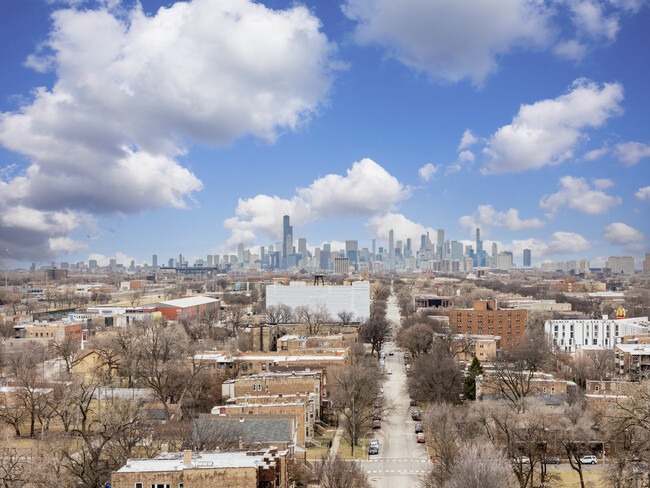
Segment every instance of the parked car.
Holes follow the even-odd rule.
[[[375,429],[380,429],[381,427],[381,422],[382,421],[374,419],[372,423],[372,428]]]
[[[530,459],[528,457],[524,456],[520,456],[516,458],[515,457],[514,462],[517,464],[528,464],[530,463]]]
[[[381,420],[381,414],[379,410],[375,410],[373,414],[373,420]]]
[[[414,409],[411,414],[412,418],[412,420],[416,421],[420,421],[421,419],[420,412],[418,409]]]
[[[377,445],[378,447],[379,443],[379,442],[377,438],[372,438],[371,437],[370,442],[371,447],[373,445]]]
[[[388,369],[387,372],[388,375],[392,375],[392,369]]]
[[[425,437],[423,433],[418,433],[417,436],[417,442],[420,443],[424,443],[425,441]]]
[[[552,457],[547,458],[546,463],[549,464],[561,464],[561,460],[560,458],[556,456],[552,456]]]
[[[421,423],[417,423],[416,425],[415,423],[415,433],[422,433],[423,431],[423,427]]]
[[[580,459],[580,463],[583,464],[590,464],[594,465],[597,464],[597,459],[595,455],[585,455]]]
[[[410,402],[410,406],[416,406],[417,404],[417,403],[416,399],[411,399]]]
[[[379,453],[379,446],[377,445],[370,445],[369,448],[369,452],[368,450],[369,455],[378,455]]]
[[[389,351],[389,356],[393,356],[394,354],[393,350]]]

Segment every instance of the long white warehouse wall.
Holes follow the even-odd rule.
[[[266,287],[266,306],[276,306],[282,303],[294,309],[301,306],[307,306],[314,309],[322,305],[326,307],[333,320],[338,320],[337,316],[338,312],[351,312],[354,316],[354,320],[362,321],[368,318],[370,314],[370,283],[366,281],[358,281],[349,286],[334,285],[314,286],[296,286],[270,285]]]

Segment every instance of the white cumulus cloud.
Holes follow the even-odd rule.
[[[258,232],[268,238],[277,239],[281,237],[282,215],[290,215],[293,225],[301,226],[319,219],[334,217],[347,217],[370,216],[386,213],[394,209],[397,203],[410,197],[411,190],[371,159],[367,158],[353,164],[351,168],[347,170],[346,175],[330,174],[315,180],[310,186],[297,189],[296,194],[289,199],[261,194],[249,199],[240,199],[234,217],[227,219],[224,223],[225,228],[231,229],[232,234],[227,244],[231,246],[240,243],[251,244],[255,241]]]
[[[642,159],[650,157],[650,145],[644,143],[634,142],[623,142],[625,143],[620,143],[615,146],[613,152],[619,160],[625,166],[632,166],[637,164]]]
[[[620,103],[623,98],[623,87],[617,83],[607,83],[602,85],[583,79],[574,82],[569,92],[554,99],[543,100],[530,105],[523,104],[511,124],[499,128],[489,139],[484,151],[487,161],[482,171],[487,174],[492,173],[518,172],[530,169],[537,169],[547,165],[556,165],[573,156],[573,151],[584,137],[587,129],[601,126],[612,116],[621,113]]]
[[[458,147],[458,151],[461,151],[477,143],[479,140],[472,132],[470,129],[466,129],[462,136],[461,141]]]
[[[406,241],[410,237],[419,248],[420,236],[429,232],[432,237],[435,231],[431,228],[412,221],[401,214],[397,213],[386,213],[388,214],[378,215],[370,218],[365,226],[367,231],[371,237],[380,240],[388,241],[390,229],[394,231],[394,237],[395,241],[400,240]]]
[[[512,208],[505,212],[496,211],[492,205],[479,205],[476,211],[471,215],[464,216],[459,219],[459,223],[466,228],[473,228],[487,226],[503,227],[509,230],[516,231],[526,229],[544,227],[546,223],[537,218],[527,219],[523,220],[519,218],[519,210]]]
[[[0,145],[29,159],[31,164],[22,175],[4,181],[5,190],[0,196],[0,214],[23,208],[41,212],[133,213],[166,206],[185,207],[192,193],[203,189],[200,179],[178,161],[192,143],[224,144],[247,134],[272,142],[283,132],[299,129],[326,104],[336,65],[335,47],[321,30],[321,22],[306,7],[298,5],[276,11],[252,0],[195,0],[172,3],[147,16],[137,4],[132,8],[116,6],[115,2],[100,2],[98,8],[69,8],[55,11],[52,16],[53,29],[38,52],[28,58],[26,65],[42,71],[54,70],[54,86],[36,88],[31,99],[14,111],[0,114]],[[43,232],[40,245],[23,246],[18,233],[3,229],[11,247],[24,249],[22,257],[41,257],[49,254],[49,238],[66,237]]]
[[[648,203],[650,203],[650,186],[640,188],[635,194],[634,198],[637,200]]]
[[[432,163],[428,163],[421,167],[418,171],[420,178],[425,181],[430,181],[432,177],[436,174],[440,167],[440,165],[433,165]]]
[[[399,2],[392,0],[347,0],[342,7],[345,15],[356,22],[355,39],[362,45],[377,44],[386,48],[390,55],[406,66],[426,73],[433,78],[454,82],[467,78],[478,85],[489,75],[497,70],[497,57],[517,47],[527,47],[538,48],[547,46],[552,36],[552,30],[549,24],[551,10],[542,2],[526,0],[486,0],[478,2],[471,0],[403,0]]]
[[[582,60],[586,56],[587,52],[587,46],[584,44],[574,39],[558,43],[553,49],[553,51],[558,57],[577,62]]]
[[[630,226],[620,222],[615,222],[606,227],[603,231],[603,238],[612,243],[622,245],[630,244],[636,242],[643,241],[644,237],[644,234],[638,230]]]
[[[570,176],[565,176],[559,179],[559,191],[551,195],[545,196],[541,199],[539,204],[540,208],[548,210],[547,216],[551,217],[554,216],[560,208],[565,206],[572,209],[580,211],[587,214],[593,215],[606,213],[612,207],[622,204],[622,199],[617,196],[611,196],[602,191],[593,189],[585,178],[574,177]]]

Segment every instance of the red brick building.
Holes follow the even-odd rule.
[[[190,318],[197,318],[202,312],[219,307],[219,301],[215,299],[203,296],[195,296],[157,303],[155,306],[155,310],[160,312],[165,317],[170,320],[175,320],[182,316],[186,316]]]
[[[495,300],[476,300],[472,309],[450,310],[450,332],[458,334],[474,334],[500,336],[502,340],[502,346],[504,350],[508,350],[522,341],[525,333],[527,322],[527,309],[497,309]]]

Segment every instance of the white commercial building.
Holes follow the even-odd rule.
[[[352,313],[355,321],[362,321],[368,318],[370,314],[370,283],[366,281],[356,281],[349,286],[333,285],[311,286],[304,282],[292,282],[291,286],[277,285],[270,285],[266,287],[266,300],[267,306],[276,306],[280,304],[286,304],[294,310],[298,307],[307,306],[313,310],[324,307],[335,321],[339,312],[348,312]]]
[[[609,319],[605,316],[601,319],[557,320],[550,320],[545,322],[545,330],[555,348],[568,352],[573,352],[584,346],[597,346],[607,349],[613,349],[616,344],[620,343],[620,338],[627,335],[648,334],[650,323],[646,317],[619,319]]]
[[[634,274],[634,258],[631,256],[610,256],[607,260],[606,264],[606,268],[609,268],[613,274]]]

